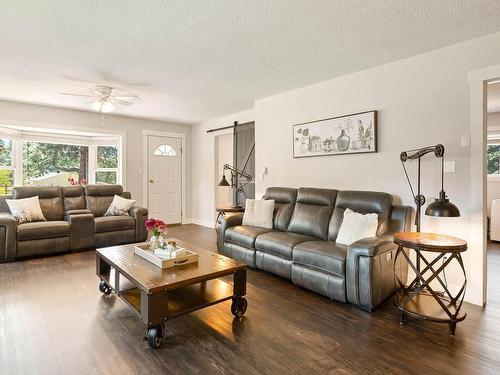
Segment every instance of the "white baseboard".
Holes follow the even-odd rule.
[[[186,224],[190,223],[206,227],[213,229],[214,227],[214,222],[212,221],[202,220],[191,218],[192,219],[188,219],[184,220],[183,224]]]

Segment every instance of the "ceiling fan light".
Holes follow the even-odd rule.
[[[107,101],[99,100],[97,101],[96,101],[91,105],[94,110],[98,112],[107,113],[111,112],[114,108],[114,106],[111,102]]]
[[[107,101],[103,102],[102,101],[101,112],[106,113],[108,113],[114,110],[114,106],[111,102]]]

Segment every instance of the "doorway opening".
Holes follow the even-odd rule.
[[[500,192],[500,80],[496,80],[488,83],[486,89],[486,126],[487,130],[486,141],[486,172],[487,176],[486,193],[487,234],[487,297],[489,302],[497,305],[500,301]]]
[[[221,133],[214,137],[215,165],[214,171],[215,173],[215,198],[214,196],[215,210],[218,212],[239,212],[243,211],[246,203],[246,199],[251,199],[255,198],[255,122],[250,122],[239,125],[236,121],[233,126],[224,127],[219,129],[214,129],[209,131],[218,131]]]

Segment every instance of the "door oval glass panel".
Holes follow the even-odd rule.
[[[155,149],[153,153],[154,156],[159,156],[174,157],[176,156],[176,152],[170,145],[166,144],[162,144]]]

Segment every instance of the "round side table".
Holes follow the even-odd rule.
[[[450,236],[431,233],[407,232],[402,232],[394,235],[394,241],[398,246],[394,261],[394,270],[396,290],[396,297],[395,304],[399,311],[401,325],[405,322],[406,315],[416,318],[449,324],[450,335],[454,335],[457,323],[465,319],[466,313],[461,311],[467,283],[465,269],[461,253],[467,250],[467,244],[464,240]],[[445,269],[455,259],[462,270],[464,279],[461,289],[453,296],[448,287],[444,273]],[[415,275],[414,279],[406,285],[395,270],[401,261],[406,262]],[[437,291],[430,285],[432,281],[437,282],[444,291]],[[406,249],[413,249],[416,255],[414,263]],[[434,257],[427,256],[429,260],[424,256],[427,252],[434,253]]]
[[[238,213],[243,212],[245,211],[245,207],[237,206],[238,207],[228,206],[219,206],[221,207],[216,207],[216,211],[218,214],[215,221],[215,225],[217,228],[217,224],[220,216],[224,216],[227,213]]]

